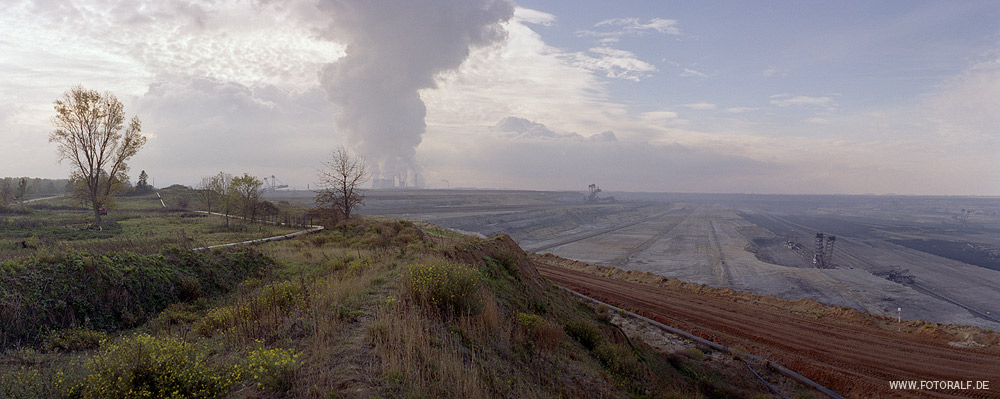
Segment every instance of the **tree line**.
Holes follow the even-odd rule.
[[[49,141],[57,143],[60,162],[67,161],[71,164],[71,173],[68,185],[75,197],[92,208],[97,227],[101,225],[101,215],[107,206],[113,203],[113,196],[125,192],[140,194],[152,191],[152,186],[147,182],[148,174],[142,170],[137,184],[132,188],[128,180],[128,162],[146,144],[147,138],[141,134],[141,123],[137,115],[126,120],[123,104],[110,92],[102,93],[77,86],[67,91],[62,98],[54,102],[55,115],[52,120],[56,128],[49,136]],[[351,154],[342,146],[336,149],[319,173],[321,190],[316,193],[315,202],[323,217],[331,220],[350,219],[353,208],[364,205],[364,194],[360,186],[370,178],[364,160]],[[278,214],[277,206],[261,198],[265,190],[262,180],[245,173],[241,176],[234,176],[221,171],[217,175],[204,177],[196,189],[197,195],[209,211],[218,210],[225,215],[228,228],[232,212],[238,211],[243,219],[252,222],[263,216]],[[0,184],[0,200],[24,198],[27,184],[22,179],[16,189],[6,189]]]

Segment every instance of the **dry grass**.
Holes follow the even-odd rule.
[[[260,250],[278,264],[269,275],[245,280],[230,294],[171,305],[138,330],[146,334],[140,341],[180,350],[189,361],[177,367],[183,375],[187,366],[212,378],[226,378],[220,396],[233,398],[426,397],[484,398],[503,397],[605,397],[650,396],[664,392],[698,393],[696,382],[681,375],[649,348],[629,345],[588,308],[539,277],[521,250],[507,236],[491,240],[458,239],[436,234],[433,239],[405,221],[352,221],[326,233],[263,245]],[[21,353],[19,363],[4,363],[12,354],[0,356],[0,375],[20,376],[21,382],[0,377],[0,392],[31,392],[28,388],[47,389],[54,397],[67,396],[51,383],[59,374],[85,381],[91,373],[86,363],[137,340],[133,331],[100,343],[100,349],[66,354]],[[582,344],[581,334],[589,336],[590,345]]]

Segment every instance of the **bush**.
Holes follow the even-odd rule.
[[[50,332],[43,341],[43,348],[47,351],[76,351],[81,350],[96,349],[100,347],[101,342],[107,339],[107,334],[81,327],[77,327]]]
[[[195,332],[206,337],[211,336],[217,331],[225,331],[234,327],[240,327],[244,329],[239,333],[244,336],[258,336],[261,328],[265,323],[281,319],[286,315],[294,311],[302,309],[305,305],[305,297],[306,293],[300,283],[288,281],[282,281],[260,287],[254,294],[238,298],[235,304],[216,308],[209,311],[194,328]]]
[[[453,312],[459,314],[476,314],[482,309],[482,302],[479,295],[479,290],[482,283],[482,278],[478,270],[472,267],[460,264],[446,263],[438,264],[416,264],[408,266],[405,283],[414,298],[435,307],[444,312]]]
[[[593,350],[602,340],[602,336],[598,328],[591,323],[580,321],[568,322],[564,327],[565,333],[589,350]]]
[[[252,351],[247,358],[244,365],[248,374],[260,389],[281,392],[286,392],[292,388],[299,363],[297,359],[298,355],[291,350],[278,348],[272,349],[264,349],[261,341],[257,341],[258,348]]]
[[[641,377],[640,361],[630,347],[604,342],[599,344],[594,348],[593,353],[596,358],[615,375],[621,378],[629,380]]]
[[[85,365],[86,374],[82,381],[70,382],[66,388],[64,396],[78,398],[209,398],[221,395],[240,378],[240,372],[229,374],[207,367],[191,345],[174,338],[158,338],[142,334],[110,345],[99,355],[89,359]]]
[[[112,252],[101,255],[75,253],[38,257],[25,261],[0,261],[0,322],[0,343],[5,345],[34,344],[49,330],[81,325],[98,330],[112,330],[137,325],[166,308],[169,304],[227,292],[245,278],[263,271],[273,265],[273,261],[251,249],[242,249],[232,252],[195,253],[182,250],[168,250],[162,255],[142,255],[129,252]]]

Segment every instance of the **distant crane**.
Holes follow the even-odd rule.
[[[269,178],[265,177],[264,182],[266,186],[266,191],[275,191],[278,189],[288,188],[288,185],[284,184],[276,179],[277,178],[273,175]]]
[[[594,203],[607,202],[612,203],[616,202],[615,197],[599,198],[598,194],[603,191],[595,184],[591,184],[588,186],[589,190],[589,194],[585,200],[588,203]]]
[[[815,253],[813,259],[813,263],[819,268],[826,269],[830,269],[834,268],[833,257],[833,250],[836,240],[836,236],[826,236],[821,232],[817,232],[815,238]]]

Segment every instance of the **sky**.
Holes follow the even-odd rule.
[[[127,116],[138,115],[148,142],[130,162],[133,180],[145,169],[155,185],[193,184],[220,171],[270,177],[296,188],[315,187],[318,168],[340,144],[365,157],[378,177],[431,188],[462,187],[584,191],[591,182],[608,191],[813,194],[1000,195],[1000,3],[993,1],[800,1],[741,2],[476,0],[75,0],[0,0],[0,176],[66,177],[71,165],[57,161],[56,144],[48,142],[54,101],[74,85],[114,94],[124,103]]]

